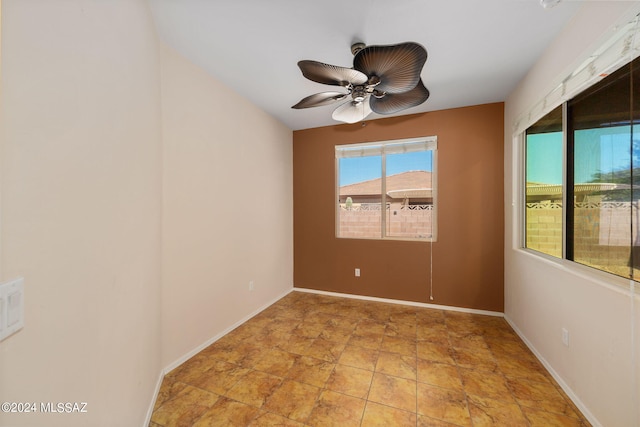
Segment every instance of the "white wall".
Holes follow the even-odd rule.
[[[293,260],[292,177],[292,131],[185,59],[168,46],[161,49],[162,69],[163,187],[162,320],[163,347],[162,360],[164,367],[171,367],[205,343],[257,310],[292,289]],[[249,281],[254,281],[255,291],[249,291]]]
[[[25,276],[25,328],[0,344],[0,402],[87,402],[87,414],[0,414],[0,426],[129,426],[142,425],[160,373],[160,228],[161,182],[160,90],[158,46],[147,2],[140,0],[4,0],[2,4],[2,153],[0,175],[2,199],[1,248],[2,280]]]
[[[612,35],[615,24],[628,22],[640,9],[640,2],[585,2],[580,11],[507,99],[505,106],[505,315],[556,375],[594,423],[609,427],[640,426],[638,382],[640,350],[638,337],[640,315],[632,313],[634,300],[619,282],[606,275],[596,275],[569,262],[549,261],[518,249],[518,195],[515,189],[518,176],[518,150],[513,138],[513,125],[517,118],[549,92],[605,40]],[[567,348],[561,341],[561,328],[567,328],[570,333],[570,344]],[[640,300],[636,297],[636,313]]]
[[[123,426],[142,425],[161,372],[224,331],[292,289],[292,131],[169,49],[158,45],[148,4],[143,0],[30,0],[4,0],[2,7],[2,122],[0,190],[0,281],[25,276],[26,328],[0,344],[0,402],[87,402],[87,415],[0,415],[0,425]],[[247,289],[251,279],[256,290]]]

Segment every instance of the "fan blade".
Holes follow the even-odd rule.
[[[332,103],[343,99],[348,95],[340,92],[323,92],[308,96],[303,99],[290,108],[296,109],[300,109],[313,107],[331,104]]]
[[[315,82],[331,85],[344,86],[348,86],[350,83],[354,85],[363,85],[368,81],[368,77],[361,72],[353,69],[326,64],[320,62],[308,60],[303,60],[298,62],[299,67],[306,78]]]
[[[364,120],[372,111],[366,99],[365,101],[361,102],[350,101],[341,105],[334,110],[332,117],[335,120],[347,123],[355,123]]]
[[[427,100],[430,94],[428,90],[420,79],[414,89],[399,94],[388,93],[381,98],[371,97],[370,104],[372,111],[379,114],[391,114],[396,113],[405,109],[417,106],[421,104]]]
[[[420,78],[420,74],[427,58],[427,51],[418,43],[408,42],[396,45],[380,46],[368,46],[359,51],[354,58],[354,69],[358,70],[369,76],[378,76],[381,82],[376,86],[377,90],[390,93],[399,93],[408,91],[414,88]]]

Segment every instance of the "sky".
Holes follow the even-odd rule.
[[[563,178],[563,137],[562,132],[553,132],[551,133],[533,134],[527,136],[526,167],[526,181],[530,182],[548,184],[562,184]]]
[[[595,173],[606,173],[629,168],[631,163],[630,148],[630,126],[613,127],[579,130],[575,134],[575,183],[584,183],[592,181]],[[562,167],[563,163],[563,144],[561,132],[527,135],[527,182],[532,182],[548,184],[561,184],[563,175]],[[640,135],[640,126],[634,126],[634,135]]]
[[[347,158],[341,158],[339,161],[339,186],[342,186],[378,178],[381,178],[382,163],[381,156],[367,156],[369,157]],[[428,171],[432,171],[432,151],[424,151],[409,153],[387,155],[386,164],[387,176],[409,171],[423,170]]]

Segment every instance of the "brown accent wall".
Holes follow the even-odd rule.
[[[340,125],[297,131],[293,134],[294,212],[294,287],[303,288],[503,312],[503,252],[504,218],[503,175],[504,103],[490,104],[370,121],[365,124]],[[433,244],[433,301],[429,301],[430,244],[425,242],[380,240],[342,239],[335,238],[335,145],[427,136],[438,136],[438,241]],[[361,277],[354,277],[354,268],[361,268]]]

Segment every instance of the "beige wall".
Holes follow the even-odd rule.
[[[517,145],[513,140],[513,125],[517,118],[538,101],[586,58],[601,42],[612,34],[616,21],[629,21],[639,8],[639,2],[586,2],[581,10],[508,98],[505,107],[505,315],[553,371],[597,426],[640,426],[639,397],[640,353],[640,318],[638,311],[640,299],[636,296],[634,301],[628,292],[613,283],[621,283],[610,275],[600,275],[589,269],[567,262],[547,260],[519,249],[518,199],[518,156]],[[570,346],[564,346],[561,340],[561,328],[569,329]]]
[[[187,354],[292,288],[293,237],[292,220],[292,134],[289,129],[211,77],[167,46],[161,49],[162,65],[162,115],[163,137],[163,249],[162,262],[163,294],[162,302],[163,366],[170,366]],[[255,290],[249,291],[249,281],[254,281]]]
[[[0,280],[25,276],[25,329],[0,344],[0,401],[87,402],[88,415],[10,416],[0,413],[0,425],[94,426],[143,425],[161,371],[292,288],[292,131],[163,45],[159,47],[145,1],[122,0],[99,2],[77,0],[60,2],[4,0],[3,11],[2,139]],[[249,292],[248,281],[254,281],[255,290]]]
[[[0,414],[0,426],[142,426],[160,372],[160,248],[161,156],[158,48],[147,2],[139,0],[88,1],[4,0],[2,35],[2,155],[0,168],[2,201],[1,222],[2,280],[25,276],[25,328],[0,344],[0,401],[37,402],[87,402],[88,414]]]

